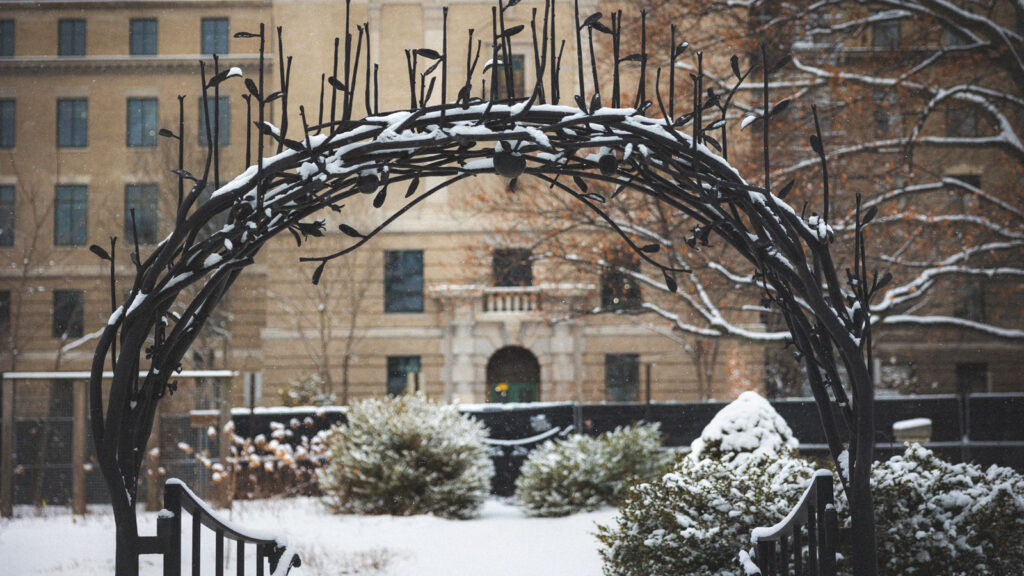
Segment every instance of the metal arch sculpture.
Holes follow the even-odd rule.
[[[212,311],[267,240],[287,230],[297,237],[323,235],[325,223],[305,220],[325,208],[341,212],[343,201],[370,194],[374,208],[400,201],[401,207],[378,227],[363,233],[346,224],[339,226],[352,244],[332,254],[302,258],[317,263],[312,279],[315,284],[329,261],[361,246],[397,218],[449,184],[475,175],[493,173],[512,179],[526,173],[571,196],[615,225],[600,208],[626,189],[655,197],[695,222],[688,245],[706,244],[712,231],[755,267],[764,287],[764,303],[780,307],[805,364],[831,452],[852,507],[857,575],[874,572],[874,540],[869,479],[873,441],[869,300],[886,282],[867,273],[862,230],[874,214],[866,214],[858,221],[852,271],[841,281],[831,258],[826,176],[823,215],[807,218],[782,200],[792,183],[775,194],[768,175],[768,128],[787,103],[768,107],[768,75],[787,61],[761,66],[765,106],[755,120],[763,123],[766,180],[761,187],[746,183],[726,159],[708,148],[724,149],[711,134],[724,133],[731,97],[754,68],[742,73],[734,56],[735,87],[727,94],[704,93],[702,68],[693,78],[691,111],[676,117],[674,63],[687,47],[672,40],[666,52],[669,68],[668,107],[659,91],[660,68],[654,84],[660,117],[646,116],[653,106],[646,98],[648,53],[644,25],[640,53],[620,57],[621,13],[613,14],[608,28],[599,13],[581,20],[577,6],[574,15],[579,94],[573,107],[559,104],[559,74],[565,41],[557,42],[554,1],[546,1],[539,34],[536,8],[530,25],[538,81],[529,96],[514,94],[510,67],[484,65],[491,77],[487,100],[471,97],[473,75],[482,49],[478,39],[474,58],[472,29],[466,62],[468,71],[455,102],[448,101],[447,9],[442,50],[406,50],[411,103],[408,110],[380,114],[377,104],[377,65],[371,66],[368,27],[358,26],[355,45],[347,21],[340,76],[338,39],[328,97],[321,93],[318,121],[310,126],[304,107],[298,107],[302,128],[297,138],[289,138],[288,91],[291,59],[278,58],[281,91],[265,95],[263,56],[267,33],[238,33],[260,41],[259,80],[245,79],[250,114],[247,153],[255,146],[257,163],[221,186],[217,145],[210,147],[201,176],[188,173],[181,164],[182,120],[177,133],[164,129],[160,135],[179,140],[178,207],[174,230],[144,261],[134,248],[135,280],[126,300],[118,307],[113,287],[116,238],[109,251],[94,245],[93,252],[110,262],[112,313],[95,350],[90,382],[92,430],[100,467],[111,496],[117,528],[117,574],[138,573],[138,532],[134,510],[139,472],[159,401],[174,390],[173,374]],[[612,35],[614,96],[605,108],[597,91],[586,100],[582,33],[593,47],[594,32]],[[508,61],[510,38],[525,27],[505,27],[504,14],[517,0],[498,2],[488,45],[492,62]],[[636,102],[623,107],[619,101],[619,63],[636,61],[641,69]],[[217,58],[209,81],[203,68],[203,111],[210,118],[209,96],[219,96],[219,84],[242,74],[238,69],[220,70]],[[663,271],[667,288],[675,289],[677,270],[658,262],[655,245],[639,246],[622,230],[619,235],[647,262]],[[264,121],[267,105],[280,99],[282,118],[279,128]],[[353,111],[361,75],[366,118],[354,119]],[[114,372],[109,392],[103,394],[102,375],[108,356]],[[600,86],[599,69],[590,49],[591,88]],[[207,126],[207,141],[217,142],[216,112]],[[811,142],[826,168],[819,131]],[[439,77],[441,104],[428,105]],[[199,195],[211,182],[216,189],[205,202]],[[587,181],[603,183],[607,196],[589,187]],[[210,227],[215,218],[227,215],[226,225]],[[424,179],[441,179],[437,185],[420,187]],[[365,69],[359,71],[365,37]],[[195,285],[189,300],[182,292]],[[279,55],[284,46],[278,29]],[[267,144],[276,152],[266,158]],[[499,83],[509,90],[498,95]]]

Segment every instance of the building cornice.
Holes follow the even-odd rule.
[[[117,9],[130,10],[138,10],[141,6],[150,9],[161,9],[184,8],[188,9],[201,8],[269,8],[275,3],[271,0],[81,0],[77,1],[61,0],[4,0],[0,5],[0,9],[5,8],[24,10],[41,10],[48,11],[60,9],[72,9],[93,8],[107,10]]]
[[[0,59],[0,76],[15,73],[31,74],[84,73],[146,73],[174,71],[194,72],[198,70],[197,64],[200,60],[212,62],[212,58],[197,54],[193,55],[166,55],[139,57],[118,55],[74,57],[40,56],[28,56]],[[230,54],[221,57],[221,67],[258,65],[259,54]],[[266,54],[264,66],[269,68],[274,61],[273,54]]]

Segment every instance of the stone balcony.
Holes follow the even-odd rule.
[[[529,286],[516,286],[498,287],[478,285],[454,285],[449,284],[431,286],[428,290],[430,296],[448,304],[469,304],[476,320],[499,319],[503,316],[538,316],[545,312],[564,312],[582,305],[587,297],[597,289],[594,285],[584,284],[541,284]]]

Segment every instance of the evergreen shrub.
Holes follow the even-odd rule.
[[[548,441],[530,453],[516,482],[516,496],[528,514],[535,516],[562,516],[581,511],[586,511],[617,502],[629,478],[653,479],[667,466],[670,456],[661,450],[662,439],[659,424],[638,423],[630,426],[620,427],[595,438],[577,434],[558,441]]]
[[[486,430],[482,424],[468,416],[460,414],[455,406],[438,404],[421,395],[405,395],[396,397],[366,399],[351,406],[347,414],[347,423],[332,430],[327,441],[328,447],[325,464],[318,473],[325,504],[333,511],[343,513],[409,515],[430,513],[441,517],[462,519],[474,516],[488,494],[494,469],[484,442]]]

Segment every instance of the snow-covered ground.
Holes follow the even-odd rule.
[[[339,575],[343,574],[431,576],[533,576],[558,575],[599,576],[601,572],[595,533],[597,524],[610,524],[615,513],[612,508],[560,518],[529,518],[511,504],[495,499],[487,500],[478,519],[462,521],[441,519],[431,516],[400,517],[332,515],[313,498],[290,499],[236,503],[229,519],[249,529],[275,532],[286,536],[291,547],[300,554],[304,565],[291,573],[297,576]],[[45,574],[108,575],[113,573],[114,526],[111,514],[104,506],[93,507],[87,516],[74,518],[66,508],[49,508],[40,513],[31,508],[18,508],[14,519],[0,521],[0,558],[6,575]],[[140,532],[145,535],[155,534],[156,513],[142,513]],[[155,557],[143,557],[143,573],[157,575],[161,568]],[[183,557],[185,563],[190,558],[188,520],[186,516]],[[207,532],[203,536],[206,551],[213,547],[213,535]],[[234,573],[234,565],[224,573]]]

